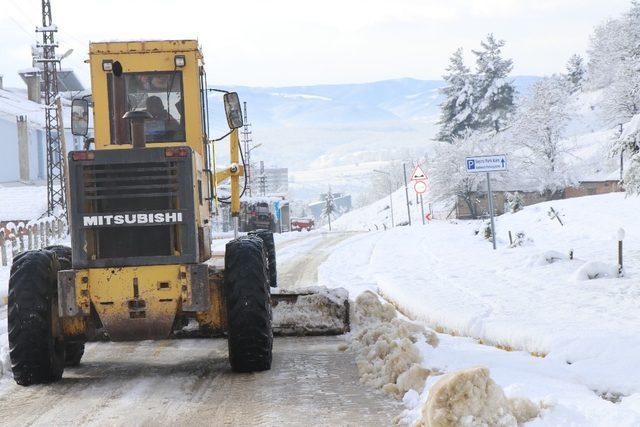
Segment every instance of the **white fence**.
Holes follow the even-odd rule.
[[[12,222],[7,223],[4,228],[0,228],[0,266],[6,266],[11,264],[13,257],[22,252],[29,250],[40,249],[53,244],[61,240],[66,236],[67,230],[66,220],[53,218],[48,217],[40,220],[30,222],[26,224],[22,222],[16,224]]]

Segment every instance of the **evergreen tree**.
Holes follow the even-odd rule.
[[[575,54],[571,56],[567,65],[567,71],[566,78],[571,86],[571,91],[576,92],[582,88],[582,83],[584,79],[586,71],[583,58],[579,54]]]
[[[326,216],[328,220],[329,231],[331,231],[331,216],[334,212],[336,210],[335,207],[334,198],[330,187],[329,186],[329,190],[325,196],[325,204],[323,208],[323,216]]]
[[[435,140],[450,142],[465,135],[472,126],[473,114],[473,91],[474,89],[473,78],[468,67],[464,64],[463,55],[463,50],[460,48],[453,53],[450,59],[450,63],[446,70],[447,74],[443,76],[447,86],[440,89],[440,93],[446,98],[440,106],[441,111],[439,123],[440,129]]]
[[[477,115],[474,119],[476,129],[488,129],[498,132],[503,130],[510,114],[514,109],[514,101],[515,89],[512,82],[508,80],[508,76],[514,66],[512,60],[502,58],[501,51],[505,44],[504,40],[496,40],[493,34],[489,34],[486,40],[481,42],[481,50],[472,52],[476,55],[477,67],[475,81],[475,97],[476,105],[474,109]]]

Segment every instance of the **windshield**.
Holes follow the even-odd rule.
[[[131,144],[129,124],[122,116],[129,111],[148,111],[152,117],[145,122],[145,137],[147,143],[160,142],[180,142],[185,141],[182,83],[182,75],[180,71],[171,71],[167,72],[127,73],[117,78],[110,74],[108,79],[111,134],[111,144]]]

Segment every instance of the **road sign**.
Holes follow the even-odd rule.
[[[496,250],[496,234],[494,218],[493,193],[492,194],[490,172],[494,172],[507,171],[507,157],[504,155],[493,155],[469,157],[466,158],[466,168],[468,173],[486,173],[489,211],[491,225],[493,250]]]
[[[414,169],[413,175],[412,173],[411,181],[424,181],[428,179],[427,176],[419,165]]]
[[[422,180],[418,181],[415,181],[414,184],[414,189],[417,194],[422,194],[426,192],[427,188],[427,186],[426,181]]]
[[[466,157],[466,168],[468,173],[481,173],[490,172],[507,171],[507,159],[506,155],[492,155],[488,156],[484,156]]]

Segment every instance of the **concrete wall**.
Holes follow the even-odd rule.
[[[581,182],[579,187],[568,188],[565,190],[566,198],[579,197],[591,195],[604,194],[612,192],[617,192],[624,191],[618,180],[611,180],[609,181],[595,181]]]
[[[21,180],[20,167],[20,152],[19,135],[17,118],[12,121],[3,117],[0,120],[0,144],[2,156],[0,165],[0,182],[12,182]],[[27,121],[26,130],[27,143],[25,152],[28,153],[28,163],[29,181],[39,181],[46,180],[46,159],[45,134],[43,130],[37,129]],[[82,149],[82,138],[76,138],[69,132],[65,132],[68,152],[75,149]],[[24,168],[26,163],[22,163]]]
[[[16,122],[0,118],[0,144],[2,156],[0,160],[0,182],[17,181],[19,177],[18,146],[17,141],[17,127]]]

